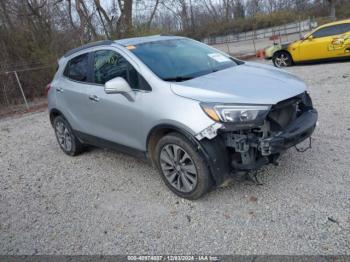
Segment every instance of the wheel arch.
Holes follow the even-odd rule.
[[[154,166],[156,166],[155,148],[160,138],[170,133],[175,132],[180,134],[184,136],[196,147],[198,151],[206,161],[207,161],[211,176],[215,182],[217,186],[224,184],[228,180],[230,176],[230,169],[228,155],[227,151],[222,138],[218,136],[210,140],[205,138],[199,141],[189,132],[183,128],[179,127],[175,125],[167,124],[161,124],[152,128],[147,137],[146,148],[148,157],[151,161]]]
[[[290,57],[292,62],[294,62],[292,54],[286,49],[280,49],[282,50],[278,50],[273,53],[273,57],[278,54],[281,53],[287,53]]]
[[[155,161],[154,150],[156,146],[158,141],[164,136],[170,133],[175,132],[180,134],[184,136],[188,139],[193,143],[196,143],[195,140],[194,136],[188,131],[181,127],[171,124],[160,124],[158,125],[153,127],[149,132],[147,136],[146,143],[146,149],[148,157],[149,157],[153,164],[155,164]]]
[[[64,117],[63,113],[59,110],[55,108],[52,108],[50,111],[49,115],[50,119],[51,125],[53,125],[53,120],[54,122],[55,117],[59,116],[63,116]]]

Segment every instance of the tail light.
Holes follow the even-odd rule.
[[[45,90],[45,96],[47,96],[49,91],[51,87],[51,83],[50,83],[46,85]]]

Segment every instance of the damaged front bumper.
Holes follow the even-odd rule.
[[[316,126],[318,117],[318,112],[314,109],[310,109],[309,111],[305,112],[294,121],[286,127],[284,131],[277,134],[271,137],[267,138],[261,140],[259,144],[259,149],[262,155],[266,156],[282,152],[289,148],[298,144],[306,139],[311,136]]]
[[[263,124],[255,127],[244,128],[239,130],[232,124],[225,124],[212,126],[208,136],[201,135],[200,145],[205,153],[214,179],[217,185],[223,184],[235,173],[242,171],[247,172],[258,169],[264,165],[276,162],[281,153],[290,148],[311,137],[317,123],[318,115],[317,110],[313,108],[311,100],[307,93],[283,101],[272,107]]]

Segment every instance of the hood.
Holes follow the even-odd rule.
[[[297,40],[293,41],[285,42],[280,45],[282,49],[288,49],[289,45],[299,40]]]
[[[285,71],[271,66],[255,63],[247,62],[243,64],[186,81],[178,83],[172,83],[171,88],[174,93],[180,96],[204,102],[233,103],[260,104],[267,104],[271,105],[302,93],[306,90],[306,84],[295,76]]]

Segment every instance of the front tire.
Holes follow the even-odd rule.
[[[205,161],[194,145],[185,137],[176,133],[172,133],[163,137],[159,140],[155,149],[156,161],[159,171],[164,182],[170,190],[180,197],[192,200],[197,199],[209,191],[212,186],[212,182],[209,169]]]
[[[62,116],[58,116],[54,119],[53,124],[57,140],[61,149],[68,155],[73,156],[80,154],[83,150],[84,146],[77,138],[74,134],[67,120]]]
[[[279,51],[281,52],[276,52],[273,56],[272,60],[275,67],[279,67],[278,68],[291,66],[293,62],[291,55],[287,52],[283,51]]]

